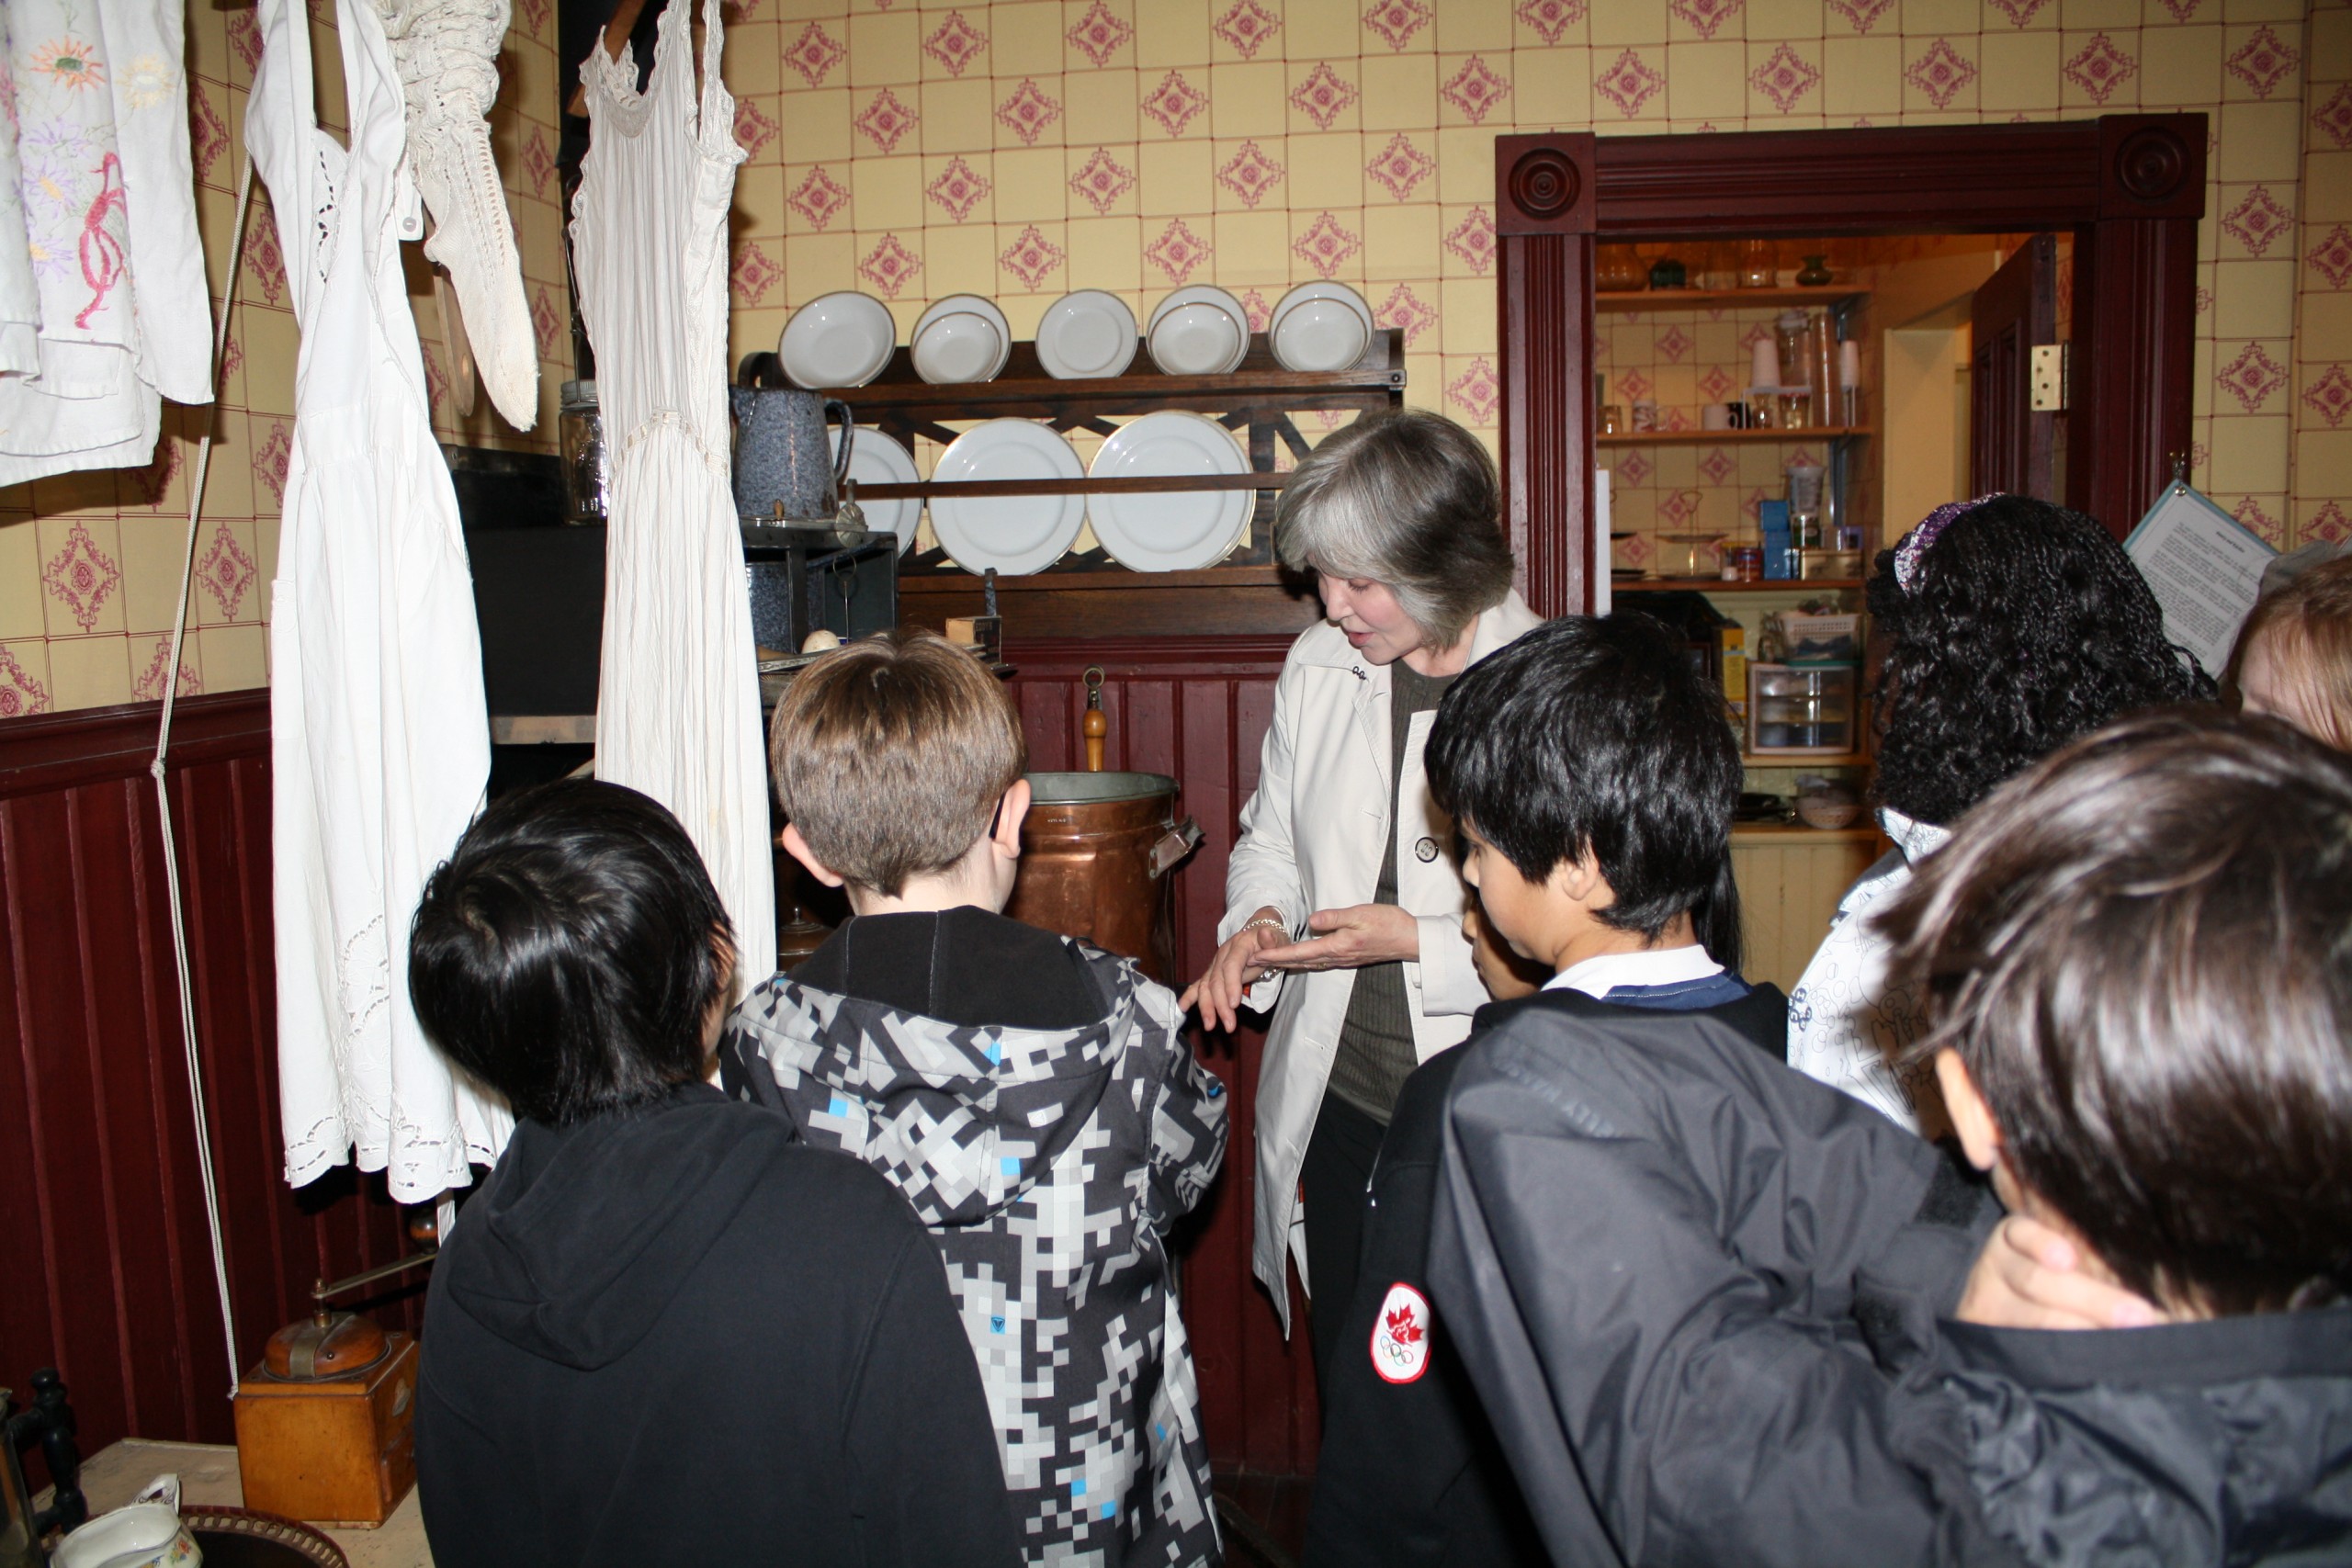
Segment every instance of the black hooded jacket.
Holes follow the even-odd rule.
[[[894,1188],[854,1159],[797,1144],[783,1120],[695,1082],[651,1106],[560,1129],[526,1121],[445,1243],[428,1296],[415,1425],[423,1520],[439,1568],[511,1568],[530,1564],[1016,1564],[1020,1555],[981,1388],[933,1242]]]
[[[2352,1306],[2108,1332],[1996,1330],[1947,1321],[1994,1208],[1932,1148],[1858,1100],[1767,1060],[1733,1032],[1702,1018],[1668,1032],[1577,998],[1513,1013],[1466,1052],[1447,1103],[1430,1261],[1433,1293],[1555,1562],[1883,1568],[1896,1564],[2314,1564],[2352,1562]]]

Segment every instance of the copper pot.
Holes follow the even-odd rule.
[[[1023,829],[1021,873],[1006,913],[1036,927],[1092,942],[1110,952],[1136,958],[1147,976],[1173,984],[1172,872],[1200,840],[1200,829],[1191,818],[1176,819],[1177,782],[1167,775],[1130,772],[1030,773],[1033,800]]]

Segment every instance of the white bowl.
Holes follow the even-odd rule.
[[[1359,362],[1375,327],[1371,309],[1358,293],[1344,284],[1318,281],[1297,286],[1283,296],[1270,320],[1270,343],[1277,361],[1293,371],[1331,372],[1347,368]]]
[[[864,386],[886,367],[896,344],[896,326],[887,306],[870,296],[855,291],[839,291],[812,299],[794,312],[778,339],[777,353],[786,377],[804,389],[827,389]]]
[[[1056,378],[1096,378],[1120,376],[1132,362],[1139,344],[1134,314],[1116,295],[1091,288],[1069,293],[1045,310],[1035,337],[1040,365]]]
[[[1228,291],[1206,285],[1178,289],[1162,299],[1153,310],[1146,333],[1146,344],[1155,365],[1169,375],[1227,374],[1238,366],[1247,354],[1250,339],[1247,309]]]
[[[1008,321],[993,302],[974,294],[949,295],[928,308],[919,319],[910,338],[910,355],[919,377],[931,384],[966,384],[990,380],[1002,369],[1010,355],[1011,336]]]

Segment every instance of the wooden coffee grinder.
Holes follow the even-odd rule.
[[[330,1298],[431,1261],[436,1253],[427,1251],[334,1281],[320,1280],[311,1292],[314,1312],[272,1335],[262,1361],[240,1381],[234,1412],[244,1506],[297,1519],[373,1528],[388,1518],[414,1483],[413,1420],[419,1348],[412,1335],[384,1330],[365,1315],[328,1308]]]

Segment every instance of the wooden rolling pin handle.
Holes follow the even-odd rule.
[[[1082,721],[1088,772],[1098,773],[1103,771],[1104,743],[1108,727],[1107,716],[1101,706],[1101,687],[1105,674],[1099,666],[1089,666],[1083,675],[1088,689],[1087,706]]]

